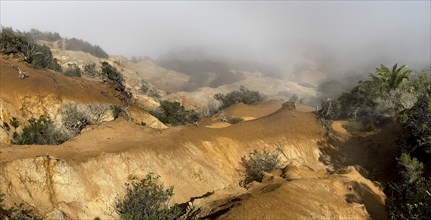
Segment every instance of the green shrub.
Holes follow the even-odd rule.
[[[31,118],[28,121],[29,125],[25,126],[21,134],[14,132],[13,134],[11,143],[19,145],[31,145],[36,144],[40,145],[51,144],[57,145],[63,143],[68,137],[61,132],[56,130],[51,120],[43,115],[38,118],[39,119]]]
[[[122,75],[116,68],[112,66],[107,62],[102,62],[101,73],[102,78],[104,82],[107,82],[114,86],[115,90],[120,92],[121,94],[120,100],[121,99],[123,103],[127,104],[128,100],[132,98],[132,94],[128,91],[127,91],[125,86],[124,83],[125,81]]]
[[[131,220],[138,219],[176,219],[181,213],[181,209],[177,206],[169,207],[169,201],[173,195],[173,186],[166,188],[165,190],[163,184],[158,183],[159,176],[149,172],[145,178],[139,181],[134,178],[132,179],[130,184],[127,184],[127,191],[125,196],[123,199],[116,202],[116,212],[120,215],[121,219]]]
[[[10,125],[16,129],[20,126],[20,123],[16,117],[12,117],[12,119],[10,121]]]
[[[245,178],[244,183],[247,184],[253,181],[261,182],[265,172],[270,172],[280,168],[279,153],[278,151],[271,153],[267,151],[259,152],[255,149],[253,152],[249,153],[248,158],[244,155],[241,159],[241,164],[245,170]]]
[[[348,122],[343,125],[343,126],[347,131],[352,132],[369,132],[375,130],[375,129],[374,125],[370,122],[366,123],[364,123],[358,120],[352,119],[351,118]]]
[[[358,85],[350,91],[344,93],[337,99],[340,104],[340,118],[349,118],[360,122],[364,125],[369,125],[371,121],[373,125],[380,126],[396,119],[401,112],[412,107],[417,100],[418,89],[423,87],[423,83],[415,82],[410,81],[410,77],[414,72],[405,69],[408,67],[404,65],[399,68],[395,65],[390,69],[382,65],[378,68],[377,68],[375,73],[369,74],[370,80],[366,81],[360,81]],[[427,78],[425,77],[418,77],[423,81]]]
[[[389,211],[390,219],[431,219],[431,181],[429,178],[425,178],[421,176],[424,167],[422,163],[415,158],[411,158],[408,154],[402,154],[399,159],[400,173],[402,177],[401,181],[390,183],[389,186],[388,198],[389,204]]]
[[[215,99],[221,102],[221,107],[219,108],[225,108],[232,105],[237,103],[252,104],[256,104],[262,102],[264,99],[263,95],[257,91],[251,91],[247,89],[243,86],[241,86],[239,91],[233,91],[225,95],[220,93],[215,95],[214,96]]]
[[[234,117],[232,118],[228,118],[226,121],[231,124],[236,124],[242,121],[243,121],[243,119],[238,117]]]
[[[410,146],[409,152],[413,152],[418,148],[424,149],[426,153],[431,153],[431,94],[427,93],[424,93],[419,96],[418,100],[414,106],[403,114],[404,117],[401,122],[407,132],[410,136],[409,142]]]
[[[179,102],[163,101],[162,101],[158,110],[151,113],[156,117],[162,122],[167,124],[178,125],[191,123],[196,122],[200,119],[199,114],[193,110],[186,110]]]

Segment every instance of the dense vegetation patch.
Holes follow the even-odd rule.
[[[401,179],[395,182],[390,183],[386,190],[389,200],[388,202],[390,219],[431,219],[431,179],[423,177],[422,175],[424,167],[423,163],[405,153],[403,153],[398,160],[399,168],[401,176]]]
[[[400,137],[397,151],[400,153],[397,157],[398,163],[399,178],[386,186],[385,191],[388,197],[389,214],[391,219],[431,219],[431,179],[424,174],[424,170],[431,169],[431,69],[426,69],[421,75],[417,76],[404,65],[399,68],[397,64],[391,68],[381,65],[375,72],[369,74],[369,80],[362,81],[350,91],[344,93],[330,104],[330,109],[328,102],[322,102],[322,112],[317,112],[322,119],[329,114],[331,119],[346,119],[350,121],[343,126],[348,130],[354,132],[369,131],[381,127],[389,122],[398,122],[404,129],[404,135]]]
[[[14,130],[11,143],[19,145],[33,145],[35,144],[40,145],[45,145],[50,144],[57,145],[62,143],[68,139],[68,136],[56,129],[52,121],[47,117],[42,115],[37,119],[33,118],[33,117],[28,120],[28,124],[23,128],[21,134]]]
[[[261,102],[264,100],[264,96],[260,93],[257,91],[251,91],[246,88],[243,86],[241,86],[239,91],[237,90],[231,92],[227,94],[219,94],[221,93],[214,95],[215,99],[221,102],[221,107],[219,108],[225,108],[234,104],[240,103],[249,104],[256,104]]]
[[[127,191],[125,196],[123,199],[116,202],[116,212],[120,215],[121,219],[129,220],[138,219],[176,219],[181,213],[181,209],[176,205],[170,207],[169,202],[172,196],[174,195],[172,186],[165,189],[163,185],[158,182],[160,176],[150,173],[145,178],[138,180],[134,177],[131,178],[131,183],[126,184],[127,186]]]
[[[18,31],[15,31],[11,28],[6,28],[2,27],[0,34],[0,49],[2,53],[7,54],[16,53],[21,55],[23,60],[31,64],[33,67],[38,68],[50,69],[52,70],[61,72],[61,68],[57,61],[53,56],[49,47],[40,45],[30,38],[23,33]]]
[[[196,122],[198,121],[200,117],[198,113],[196,111],[192,110],[186,110],[179,102],[163,101],[162,101],[158,110],[156,111],[151,112],[151,115],[152,114],[162,122],[166,124],[176,125],[180,125],[185,124]]]

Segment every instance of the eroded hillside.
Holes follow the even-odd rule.
[[[115,202],[125,194],[126,184],[132,176],[143,177],[150,171],[159,174],[164,185],[174,185],[174,196],[171,203],[187,203],[188,207],[181,218],[285,218],[287,214],[300,218],[331,218],[380,219],[385,218],[385,196],[379,186],[364,177],[353,167],[357,162],[348,163],[338,162],[327,158],[344,156],[342,149],[350,141],[350,137],[341,138],[337,144],[329,142],[325,132],[313,108],[291,102],[272,101],[256,105],[236,104],[224,110],[228,116],[244,119],[236,124],[223,123],[217,115],[203,119],[198,123],[181,126],[167,127],[140,107],[131,103],[127,106],[120,98],[121,94],[109,84],[89,79],[68,77],[56,72],[32,68],[12,55],[1,57],[1,97],[2,142],[0,146],[0,192],[3,196],[5,207],[23,206],[48,219],[69,219],[120,218],[115,211]],[[20,127],[14,129],[11,121],[15,117],[24,124],[28,118],[45,115],[52,119],[55,125],[60,129],[67,115],[65,110],[71,106],[93,119],[77,136],[59,145],[9,145],[14,130],[20,132]],[[262,183],[253,183],[247,188],[240,187],[240,183],[245,177],[240,163],[241,158],[254,150],[279,151],[283,169],[267,175]],[[116,118],[112,106],[119,106],[126,110]],[[20,78],[19,71],[24,71],[28,77]],[[333,151],[321,150],[326,147],[334,147]]]

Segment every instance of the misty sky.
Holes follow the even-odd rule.
[[[431,58],[430,1],[389,1],[369,2],[351,1],[347,2],[335,1],[275,1],[271,2],[247,1],[198,2],[174,1],[154,2],[126,1],[49,1],[45,2],[31,1],[7,1],[1,0],[1,24],[21,30],[28,30],[35,28],[44,31],[58,32],[65,37],[77,37],[98,45],[110,54],[121,54],[127,56],[149,56],[155,59],[171,50],[191,47],[207,48],[209,52],[225,58],[244,59],[253,59],[291,69],[308,59],[318,63],[329,63],[333,66],[337,66],[344,71],[366,64],[374,65],[381,63],[391,65],[396,62],[406,63],[412,65],[423,65],[429,63]]]

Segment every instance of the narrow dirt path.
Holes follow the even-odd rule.
[[[393,169],[396,164],[395,158],[397,154],[397,140],[401,133],[401,129],[397,124],[393,123],[377,131],[351,134],[343,128],[344,121],[335,121],[333,124],[334,135],[330,139],[330,143],[338,150],[340,155],[334,155],[338,160],[336,166],[359,166],[364,169],[362,173],[366,175],[370,179],[385,183],[392,179],[395,174]]]

